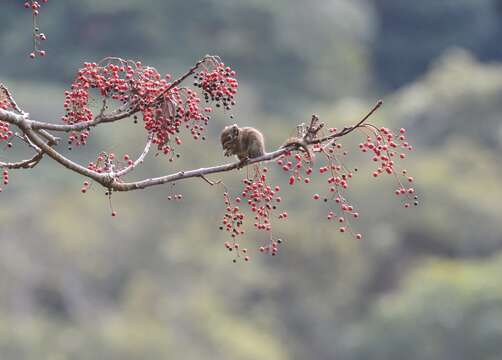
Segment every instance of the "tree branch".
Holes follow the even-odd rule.
[[[377,110],[383,105],[383,100],[378,100],[376,104],[374,106],[356,125],[348,127],[345,127],[341,132],[337,133],[309,142],[309,144],[317,144],[321,143],[340,137],[344,136],[348,134],[354,130],[358,128]]]
[[[0,168],[15,169],[19,169],[23,168],[25,169],[32,168],[38,164],[42,158],[43,157],[43,153],[44,152],[40,151],[39,152],[35,154],[32,158],[27,159],[16,162],[4,162],[0,161]]]
[[[29,128],[29,126],[23,123],[18,125],[33,143],[36,145],[45,153],[50,157],[68,169],[90,178],[98,182],[106,187],[111,180],[107,174],[101,174],[94,171],[88,169],[76,163],[65,157],[46,143],[41,139],[38,132]]]
[[[209,167],[177,172],[172,174],[133,182],[123,182],[120,178],[133,170],[143,162],[150,149],[153,139],[150,135],[142,153],[134,163],[117,172],[99,173],[84,167],[67,158],[51,147],[57,139],[47,132],[42,130],[36,126],[44,123],[27,119],[22,115],[18,115],[13,112],[0,109],[0,121],[4,121],[19,127],[33,144],[41,150],[33,158],[14,163],[0,163],[0,166],[14,168],[29,167],[38,163],[44,153],[68,169],[95,180],[103,186],[116,191],[131,191],[176,181],[197,177],[201,178],[211,184],[206,175],[226,172],[241,168],[244,164],[240,161]],[[360,126],[384,103],[380,100],[375,105],[355,126],[346,127],[340,132],[321,138],[315,138],[317,131],[322,129],[323,123],[313,129],[312,137],[303,138],[307,146],[326,142],[348,134]],[[289,146],[283,147],[256,158],[248,159],[245,164],[248,165],[273,160],[290,151],[295,150],[296,145],[292,144]],[[317,122],[317,118],[311,124],[311,128]],[[47,143],[41,138],[45,136]],[[189,76],[185,73],[184,77]]]
[[[93,120],[85,122],[81,122],[76,124],[58,124],[38,121],[32,120],[32,128],[36,130],[40,129],[56,131],[64,132],[81,131],[91,127],[94,127],[102,123],[109,123],[124,119],[136,113],[139,109],[132,109],[127,111],[118,113],[113,115],[97,115]]]
[[[57,124],[32,120],[32,124],[31,127],[36,130],[40,129],[64,132],[81,131],[91,127],[94,127],[102,123],[109,123],[121,120],[132,116],[140,110],[138,103],[132,105],[130,109],[126,111],[119,111],[114,114],[105,115],[102,112],[95,116],[93,120],[85,122],[81,122],[76,124]],[[158,95],[149,103],[145,106],[149,106],[154,104],[164,97],[165,94],[180,84],[189,77],[194,74],[197,69],[208,60],[212,60],[216,58],[210,55],[206,55],[193,66],[184,74],[170,84]]]
[[[0,109],[0,121],[6,121],[19,127],[27,136],[31,141],[50,157],[68,169],[90,178],[104,186],[117,191],[128,191],[145,188],[157,185],[189,178],[196,177],[204,178],[204,176],[209,174],[225,172],[242,167],[241,161],[217,166],[186,171],[182,171],[172,174],[129,183],[121,182],[119,177],[125,175],[131,171],[144,160],[151,146],[151,137],[148,141],[143,152],[137,160],[130,166],[120,171],[113,174],[109,174],[99,173],[88,169],[78,164],[67,158],[54,149],[48,144],[42,140],[39,131],[33,129],[32,125],[40,123],[36,121],[27,119],[22,116]],[[268,153],[261,157],[249,159],[246,164],[247,165],[275,159],[287,152],[292,150],[292,147],[285,147],[272,152]]]
[[[164,95],[175,87],[181,84],[185,79],[194,74],[195,71],[207,60],[211,60],[215,59],[215,56],[210,55],[206,55],[193,66],[184,74],[180,77],[172,82],[166,89],[162,91],[162,93],[157,96],[151,103],[155,103],[161,99],[162,99]]]
[[[25,113],[17,104],[10,92],[6,86],[2,84],[0,84],[0,90],[2,90],[4,94],[7,98],[11,104],[12,108],[20,114],[24,115]]]
[[[185,171],[181,171],[171,174],[159,177],[146,179],[139,181],[126,183],[115,180],[110,184],[110,188],[117,191],[130,191],[140,189],[144,189],[153,186],[186,179],[190,178],[199,177],[204,179],[205,176],[211,174],[227,172],[242,167],[242,161],[236,161],[236,162],[215,166]],[[246,165],[267,161],[275,159],[292,150],[292,147],[285,147],[256,158],[249,159],[246,163]]]

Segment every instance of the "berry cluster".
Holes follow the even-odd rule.
[[[9,173],[7,169],[4,169],[2,172],[2,184],[5,186],[7,186],[9,182]],[[0,187],[0,192],[2,192],[2,187]]]
[[[304,182],[307,184],[311,182],[310,176],[313,171],[312,167],[307,164],[311,164],[307,154],[301,155],[300,153],[296,153],[293,158],[293,154],[291,151],[282,155],[275,163],[280,166],[282,170],[290,174],[289,181],[288,179],[289,185],[293,185],[298,182]]]
[[[47,38],[45,34],[40,32],[38,25],[38,21],[39,11],[42,5],[42,4],[46,4],[49,0],[34,1],[36,0],[30,0],[24,2],[24,7],[31,10],[33,19],[33,49],[29,56],[30,58],[34,59],[38,56],[42,57],[46,55],[46,51],[41,49],[41,42],[46,40]]]
[[[250,260],[250,256],[248,254],[248,249],[246,248],[241,248],[239,243],[235,242],[236,241],[230,242],[228,241],[224,243],[225,248],[230,252],[234,252],[235,254],[233,261],[235,264],[237,261],[237,259],[243,257],[244,261],[248,261]]]
[[[244,234],[243,225],[245,216],[238,205],[233,205],[229,195],[226,191],[223,193],[225,208],[225,214],[222,221],[222,225],[220,225],[220,230],[224,230],[228,232],[233,240],[224,243],[227,250],[231,252],[234,251],[235,255],[233,262],[235,262],[242,256],[246,261],[250,260],[247,254],[248,250],[245,248],[241,248],[236,238]],[[236,198],[234,203],[238,204],[241,202],[240,198]]]
[[[239,205],[246,202],[254,216],[254,228],[258,230],[265,231],[268,235],[267,243],[259,248],[260,252],[276,255],[283,240],[274,237],[272,233],[272,218],[275,217],[279,219],[285,220],[289,217],[287,212],[282,212],[275,214],[278,204],[282,202],[282,198],[278,194],[281,190],[279,186],[272,186],[267,181],[268,168],[256,165],[254,168],[254,174],[251,178],[247,178],[243,180],[244,187],[239,197],[234,198],[235,205],[232,205],[230,198],[227,192],[224,193],[224,199],[226,207],[226,211],[220,229],[228,231],[232,237],[232,241],[224,244],[230,251],[237,250],[236,258],[240,256],[239,245],[235,240],[237,236],[244,234],[243,223],[245,216]],[[242,249],[245,261],[249,260],[246,249]]]
[[[230,235],[234,240],[237,236],[245,234],[242,228],[245,216],[238,205],[234,206],[228,192],[224,192],[223,196],[224,198],[225,210],[225,214],[222,221],[222,225],[220,226],[220,230],[225,230],[230,233]],[[238,197],[234,200],[237,204],[241,203],[241,199]]]
[[[183,196],[181,193],[177,193],[174,191],[176,184],[177,183],[173,182],[170,187],[170,192],[166,199],[169,201],[181,201],[183,200]]]
[[[181,194],[176,194],[172,195],[168,195],[167,197],[167,200],[171,201],[172,200],[179,201],[183,199],[183,195]]]
[[[174,154],[174,150],[173,145],[181,145],[182,141],[178,134],[183,124],[191,133],[194,140],[205,140],[203,134],[210,118],[206,113],[210,112],[208,109],[201,111],[199,107],[200,99],[195,91],[191,89],[175,87],[163,96],[160,101],[152,106],[147,101],[146,106],[141,106],[146,129],[150,132],[154,133],[153,143],[157,145],[158,150],[166,154]]]
[[[103,100],[100,117],[112,106],[107,101],[114,101],[115,115],[124,112],[141,112],[145,128],[153,137],[153,142],[161,153],[175,155],[174,146],[183,143],[179,135],[181,127],[186,127],[195,140],[205,140],[204,133],[212,111],[211,107],[200,108],[201,100],[196,91],[179,85],[187,76],[169,83],[170,75],[162,77],[156,69],[135,62],[110,57],[99,63],[85,63],[72,85],[71,90],[65,92],[65,114],[61,120],[68,125],[91,121],[95,116],[90,106],[91,98],[90,90],[94,88]],[[229,75],[236,75],[230,68],[219,62],[213,57],[207,57],[197,64],[205,68],[196,74],[196,86],[201,88],[206,101],[215,102],[217,107],[223,105],[226,109],[235,104],[234,98],[237,88],[237,81]],[[70,144],[81,145],[85,144],[90,132],[85,130],[78,133],[71,133],[69,139]],[[196,66],[190,71],[195,72]]]
[[[90,186],[90,182],[86,180],[85,182],[84,180],[81,190],[81,192],[84,194],[89,190]]]
[[[4,122],[0,121],[0,142],[4,141],[8,141],[13,135],[13,133],[9,128],[9,124]]]
[[[406,168],[399,173],[395,168],[395,163],[397,159],[406,159],[406,153],[414,150],[405,137],[406,130],[402,127],[397,135],[390,129],[384,127],[378,128],[366,124],[366,128],[371,132],[367,135],[366,142],[358,144],[362,152],[367,152],[372,154],[372,160],[379,164],[378,168],[371,174],[376,178],[383,174],[395,175],[398,186],[394,193],[399,196],[404,196],[403,204],[405,208],[409,208],[412,201],[414,205],[418,205],[418,198],[413,187],[407,187],[403,183],[414,183],[414,178],[408,175]]]
[[[260,252],[275,256],[278,252],[282,240],[275,237],[272,232],[272,218],[276,218],[281,220],[285,220],[289,217],[287,212],[281,212],[275,214],[278,204],[282,203],[282,198],[278,195],[281,189],[278,185],[274,186],[269,184],[267,180],[268,168],[264,167],[256,166],[254,176],[250,179],[244,179],[243,182],[245,186],[241,194],[242,198],[247,199],[247,203],[251,211],[254,215],[254,228],[268,233],[268,239],[266,243],[259,248]]]
[[[338,230],[342,233],[347,232],[357,239],[361,239],[362,235],[353,231],[349,220],[350,218],[359,219],[359,213],[354,210],[354,206],[347,200],[344,194],[349,187],[349,180],[354,177],[354,172],[348,169],[341,160],[342,157],[347,155],[347,151],[344,150],[342,144],[332,142],[328,145],[323,147],[319,146],[315,147],[314,151],[321,153],[324,157],[326,161],[325,165],[319,167],[318,171],[320,176],[327,176],[326,182],[328,186],[327,193],[324,197],[317,193],[313,194],[312,199],[315,201],[323,201],[328,208],[327,219],[331,221],[336,221],[340,224]],[[314,170],[306,160],[308,155],[293,154],[289,152],[280,157],[276,162],[284,171],[291,174],[289,178],[289,184],[293,186],[300,183],[310,184]],[[336,129],[330,129],[330,133],[336,133]]]
[[[63,122],[70,125],[93,120],[94,114],[91,107],[95,99],[91,99],[91,92],[93,88],[103,99],[101,113],[110,108],[109,101],[115,101],[125,108],[142,99],[146,101],[153,99],[166,84],[166,80],[161,78],[155,69],[148,67],[143,67],[140,62],[132,62],[119,59],[105,59],[105,64],[97,63],[84,63],[84,67],[80,69],[69,91],[65,91],[65,100],[64,104],[65,114],[62,118]],[[86,130],[78,133],[71,133],[69,139],[70,144],[82,145],[86,143],[90,131]]]
[[[11,124],[4,122],[0,121],[0,143],[4,141],[9,141],[10,139],[14,134],[13,131],[10,130],[9,125]],[[12,110],[12,105],[10,100],[5,90],[1,87],[0,88],[0,109],[7,110]],[[9,142],[8,144],[9,148],[12,144]]]
[[[276,238],[271,236],[270,242],[269,243],[265,245],[260,247],[259,250],[262,253],[269,254],[273,256],[276,256],[279,250],[279,246],[284,242],[281,238]]]
[[[98,156],[95,162],[89,162],[87,169],[95,171],[98,173],[111,173],[122,170],[122,169],[133,164],[133,162],[126,153],[123,158],[125,162],[120,161],[116,158],[115,154],[111,153],[101,152]],[[112,200],[112,189],[108,188],[104,195],[108,197],[111,214],[112,217],[117,217],[117,212],[113,209]],[[81,188],[81,193],[87,193],[91,186],[90,182],[86,180],[83,184]]]
[[[114,153],[107,153],[103,151],[98,156],[95,162],[89,162],[87,168],[98,173],[102,173],[117,172],[133,164],[133,161],[126,153],[123,157],[123,161],[117,158]]]
[[[282,199],[278,194],[280,191],[280,187],[278,186],[273,187],[267,183],[267,178],[268,168],[264,167],[255,166],[255,172],[252,178],[243,180],[244,188],[241,194],[242,198],[246,199],[251,211],[254,215],[254,226],[257,230],[261,230],[271,232],[272,228],[271,218],[277,208],[277,204],[281,203]],[[287,213],[280,213],[277,217],[281,219],[287,219]],[[240,198],[236,198],[236,202],[241,202]]]
[[[354,173],[357,172],[357,168],[350,170],[344,163],[342,159],[348,155],[348,151],[346,151],[341,143],[336,143],[333,141],[321,149],[321,153],[325,156],[327,165],[323,166],[319,168],[319,174],[328,176],[326,180],[328,187],[327,195],[322,199],[328,208],[327,220],[336,221],[339,225],[338,230],[342,233],[348,233],[356,239],[362,239],[362,234],[354,232],[350,223],[350,219],[359,219],[359,214],[348,200],[345,194],[350,185],[350,180],[354,177]],[[313,200],[321,200],[320,195],[314,193]],[[337,130],[333,128],[329,131],[334,134]]]
[[[216,107],[222,107],[227,110],[231,110],[231,106],[235,105],[235,101],[234,98],[236,94],[238,86],[238,82],[235,78],[235,72],[229,66],[225,67],[224,63],[220,63],[212,70],[201,71],[195,75],[195,79],[194,86],[201,88],[204,94],[205,100],[207,102],[215,102]]]

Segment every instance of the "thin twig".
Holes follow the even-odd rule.
[[[216,181],[212,181],[208,179],[205,175],[200,175],[201,178],[206,181],[209,185],[213,186],[219,184],[223,183],[221,179]]]
[[[330,135],[323,138],[317,139],[309,143],[312,144],[316,144],[325,142],[331,140],[335,138],[344,136],[356,129],[360,127],[372,114],[382,106],[383,102],[382,100],[379,100],[374,106],[356,125],[348,127],[345,127],[341,132]]]
[[[206,55],[193,66],[184,74],[180,77],[172,82],[166,89],[162,91],[162,93],[157,96],[151,103],[155,103],[161,99],[164,95],[166,93],[173,89],[175,87],[182,83],[185,79],[192,75],[206,60],[210,59],[214,59],[214,56],[208,55]]]
[[[14,169],[18,169],[25,168],[23,169],[32,168],[35,166],[39,163],[43,156],[43,152],[41,151],[40,151],[31,158],[23,160],[16,162],[1,162],[0,160],[0,168]]]

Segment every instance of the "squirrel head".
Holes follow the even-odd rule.
[[[237,137],[239,133],[239,128],[237,124],[233,124],[232,126],[231,124],[231,133],[232,137]]]

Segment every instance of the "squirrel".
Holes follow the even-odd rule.
[[[259,157],[266,154],[263,134],[258,130],[252,127],[240,127],[236,124],[227,126],[221,131],[220,140],[224,151],[225,151],[224,155],[229,156],[236,155],[241,162],[244,162],[249,159]],[[302,148],[307,153],[311,162],[313,159],[313,154],[303,139],[295,138],[290,138],[280,147],[283,148],[294,145],[296,149]]]

